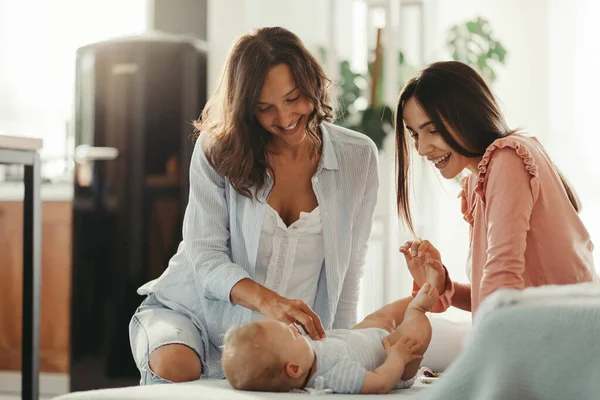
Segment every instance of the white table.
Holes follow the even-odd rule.
[[[22,384],[21,399],[31,400],[39,398],[39,354],[40,332],[40,303],[41,281],[41,234],[40,157],[38,153],[43,143],[41,139],[8,136],[0,135],[0,164],[19,164],[24,166],[24,190],[23,259],[22,349]]]

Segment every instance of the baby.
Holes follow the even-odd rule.
[[[382,394],[391,391],[398,384],[415,376],[431,338],[431,325],[425,314],[439,297],[438,290],[426,282],[405,309],[406,299],[390,303],[367,317],[352,329],[327,330],[327,337],[318,341],[313,341],[302,335],[296,325],[273,320],[255,321],[228,333],[225,338],[222,361],[223,372],[235,389],[278,392],[304,388],[315,388],[317,381],[323,382],[324,387],[338,393]],[[396,321],[403,321],[397,327]]]

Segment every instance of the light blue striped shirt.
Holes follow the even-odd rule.
[[[329,389],[336,393],[355,394],[360,393],[367,370],[372,372],[384,363],[387,357],[387,353],[383,346],[382,341],[390,333],[380,328],[328,330],[326,338],[318,341],[308,340],[316,356],[316,371],[307,384],[308,388],[315,388],[322,385],[322,389]]]
[[[200,329],[205,347],[203,376],[221,377],[220,350],[225,332],[234,325],[243,325],[251,320],[251,310],[232,303],[230,297],[231,288],[242,279],[253,278],[267,198],[273,184],[267,174],[267,183],[263,189],[251,191],[257,196],[253,200],[237,193],[231,184],[211,167],[202,148],[206,143],[207,134],[203,132],[196,144],[190,167],[190,194],[183,224],[183,239],[164,274],[138,289],[139,294],[154,293],[157,299],[168,307],[187,314]],[[320,163],[312,179],[313,187],[321,212],[325,252],[324,268],[321,268],[314,308],[325,329],[338,328],[350,328],[356,324],[359,287],[379,189],[377,147],[367,136],[338,126],[324,123],[321,127],[323,147]]]

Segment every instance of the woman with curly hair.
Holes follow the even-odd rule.
[[[222,378],[221,349],[224,335],[229,328],[267,317],[298,325],[313,339],[324,338],[326,328],[350,328],[356,324],[359,287],[377,197],[378,179],[377,148],[367,136],[331,124],[334,112],[329,95],[330,83],[316,59],[310,54],[296,35],[282,28],[263,28],[241,37],[230,52],[220,83],[204,110],[196,126],[200,132],[191,161],[189,200],[183,224],[183,239],[163,275],[140,288],[137,293],[147,296],[130,322],[130,337],[133,354],[144,384],[193,381],[202,378]]]

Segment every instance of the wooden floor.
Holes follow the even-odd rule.
[[[41,373],[40,378],[40,400],[46,400],[62,394],[68,393],[70,384],[68,374]],[[20,399],[21,379],[20,373],[16,372],[6,372],[0,371],[0,400],[15,400]]]

